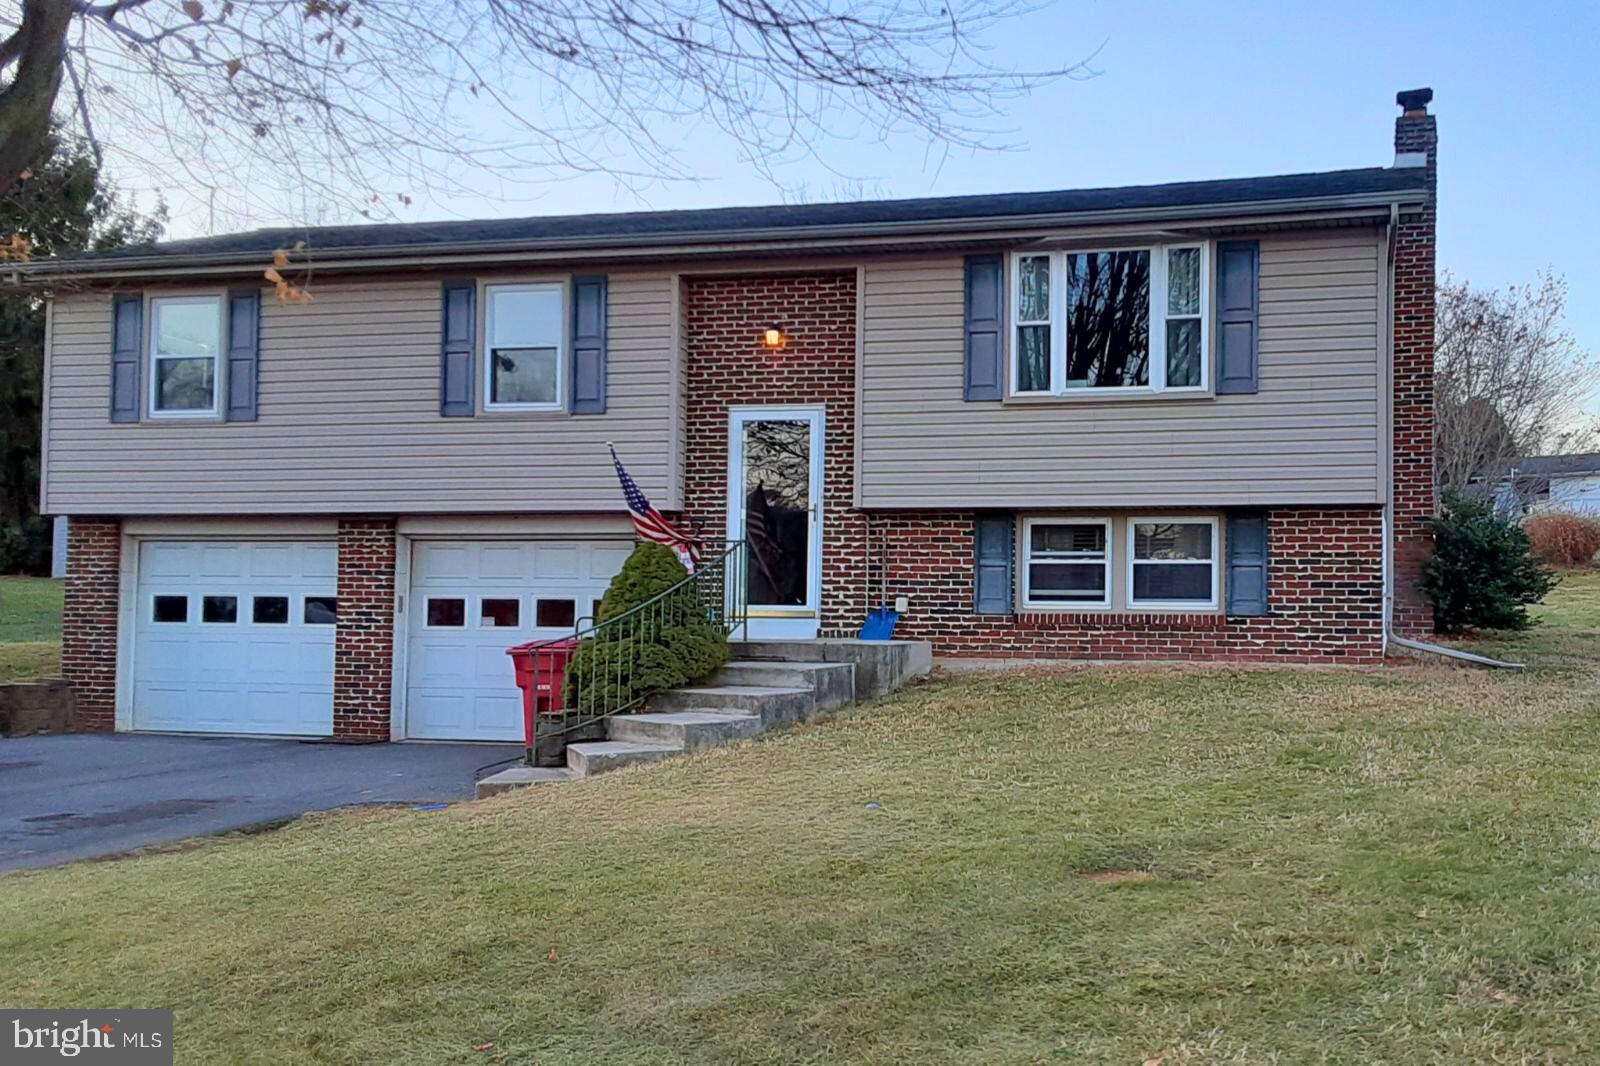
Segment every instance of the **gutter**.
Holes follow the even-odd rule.
[[[1399,205],[1423,201],[1425,195],[1419,191],[1395,191],[1233,203],[885,222],[791,226],[657,233],[412,243],[379,248],[352,246],[311,250],[319,265],[365,266],[399,260],[415,267],[417,257],[435,259],[441,256],[550,253],[587,254],[665,248],[678,255],[739,252],[767,242],[789,247],[802,243],[950,236],[978,233],[992,236],[999,227],[1076,227],[1096,223],[1202,221],[1208,218],[1269,215],[1287,212],[1388,208],[1394,215]],[[211,253],[121,256],[78,260],[45,260],[21,266],[22,273],[34,277],[108,276],[209,267],[256,267],[270,251],[253,249]]]
[[[1388,426],[1385,436],[1387,481],[1382,518],[1382,654],[1387,657],[1390,645],[1489,668],[1523,671],[1526,664],[1507,662],[1445,646],[1404,637],[1395,632],[1393,626],[1394,589],[1393,438],[1393,336],[1394,296],[1393,274],[1399,218],[1399,205],[1392,205],[1387,230],[1387,264],[1389,276],[1385,312],[1384,344],[1385,386]]]

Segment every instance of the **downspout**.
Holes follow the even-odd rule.
[[[1507,662],[1445,646],[1404,637],[1393,630],[1394,576],[1394,550],[1393,546],[1394,520],[1393,506],[1394,496],[1393,460],[1394,430],[1393,397],[1394,393],[1393,372],[1394,272],[1399,216],[1399,206],[1391,203],[1387,237],[1387,301],[1385,309],[1386,321],[1382,332],[1385,348],[1383,355],[1385,402],[1387,406],[1387,427],[1385,435],[1386,489],[1382,514],[1382,655],[1387,656],[1390,644],[1404,648],[1486,667],[1523,671],[1525,664]]]

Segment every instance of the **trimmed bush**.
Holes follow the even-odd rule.
[[[1593,564],[1596,554],[1600,552],[1600,519],[1565,511],[1544,511],[1525,519],[1522,526],[1530,541],[1535,556],[1548,565],[1558,567],[1586,567]]]
[[[587,714],[625,707],[659,692],[705,678],[730,659],[726,633],[710,620],[696,586],[689,583],[656,603],[630,621],[582,640],[567,669],[565,705]],[[687,571],[670,548],[647,542],[638,545],[609,587],[601,603],[598,621],[614,619],[672,589],[687,577]]]
[[[1491,501],[1473,500],[1450,492],[1444,499],[1444,515],[1427,520],[1435,536],[1434,554],[1423,571],[1422,587],[1434,603],[1436,631],[1451,633],[1473,628],[1524,629],[1530,624],[1525,605],[1539,602],[1557,582],[1556,577],[1533,557],[1529,537],[1516,523],[1496,515]]]

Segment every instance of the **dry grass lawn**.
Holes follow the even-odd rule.
[[[1419,665],[1360,671],[1119,668],[945,679],[775,736],[634,771],[432,812],[366,811],[315,817],[273,833],[165,854],[0,877],[0,964],[8,1004],[173,1006],[180,1063],[1144,1063],[1564,1063],[1593,1062],[1600,1039],[1600,624],[1573,618],[1517,642],[1535,663],[1525,675]]]

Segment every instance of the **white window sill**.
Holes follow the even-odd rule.
[[[1151,389],[1120,389],[1082,389],[1059,393],[1013,393],[1004,397],[1003,404],[1022,406],[1052,406],[1122,402],[1144,402],[1211,401],[1217,397],[1211,388],[1166,389],[1159,392]]]
[[[486,405],[479,409],[477,413],[478,417],[559,417],[566,416],[568,412],[564,405],[547,406],[543,405]]]

